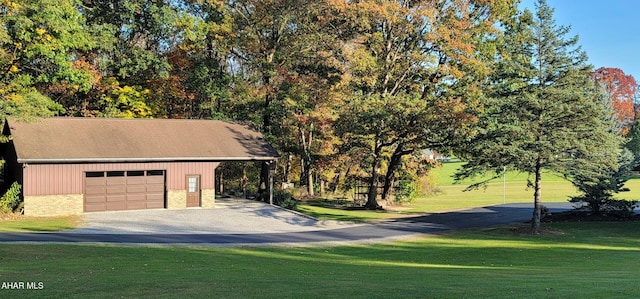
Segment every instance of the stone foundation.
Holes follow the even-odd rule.
[[[186,190],[168,190],[167,195],[167,209],[182,209],[186,208]],[[213,208],[215,205],[215,189],[206,189],[201,191],[201,208]]]
[[[186,190],[168,190],[167,193],[167,209],[182,209],[186,208]]]
[[[24,201],[24,214],[28,216],[61,216],[81,214],[83,213],[83,206],[84,198],[82,194],[70,194],[68,195],[51,195],[29,196],[25,196]]]
[[[215,190],[213,189],[205,189],[207,190],[202,190],[201,195],[201,204],[202,208],[214,208],[215,206]]]
[[[30,196],[25,196],[24,201],[24,214],[28,216],[61,216],[82,214],[84,211],[83,206],[85,197],[81,194],[70,194],[68,195],[52,195]],[[186,190],[167,190],[167,209],[182,209],[186,208]],[[211,189],[202,190],[201,197],[201,208],[211,208],[215,207],[215,190]]]

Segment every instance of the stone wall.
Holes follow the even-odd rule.
[[[186,208],[186,190],[167,190],[167,209],[182,209]],[[206,189],[201,191],[201,208],[213,208],[215,205],[215,189]]]
[[[25,196],[24,201],[24,213],[28,216],[61,216],[81,214],[83,213],[84,198],[82,194],[70,194],[68,195],[49,195]],[[182,209],[186,208],[186,190],[168,190],[167,195],[167,209]],[[215,189],[204,189],[201,194],[201,206],[204,208],[213,208],[215,205]]]
[[[214,208],[215,206],[215,190],[213,189],[206,189],[201,191],[201,204],[202,208]]]
[[[68,195],[49,195],[29,196],[25,196],[24,201],[24,214],[28,216],[62,216],[79,214],[83,213],[83,194],[70,194]]]
[[[186,208],[186,190],[168,190],[167,193],[167,209],[182,209]]]

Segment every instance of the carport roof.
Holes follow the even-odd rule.
[[[57,117],[27,122],[10,119],[5,122],[4,135],[11,135],[19,163],[80,163],[103,162],[150,162],[173,161],[230,161],[273,160],[279,157],[277,152],[263,137],[260,133],[245,125],[230,122],[209,120],[164,119],[123,119],[101,118],[79,118]]]

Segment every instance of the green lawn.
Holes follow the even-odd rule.
[[[440,190],[437,194],[415,198],[411,203],[405,204],[396,211],[354,211],[333,209],[308,203],[301,203],[298,208],[300,211],[321,219],[360,221],[367,221],[397,217],[406,214],[440,212],[509,203],[533,203],[533,189],[527,187],[527,174],[511,171],[506,173],[506,179],[501,178],[488,183],[486,187],[470,191],[463,191],[466,187],[475,181],[469,180],[458,183],[454,182],[452,176],[463,163],[458,162],[454,163],[445,163],[440,167],[433,170],[431,174],[435,179]],[[543,174],[542,189],[542,203],[559,202],[567,202],[570,196],[574,196],[579,194],[573,185],[560,176],[547,171]],[[618,194],[618,198],[640,200],[640,179],[631,179],[624,185],[632,191]]]
[[[400,242],[333,247],[283,247],[255,248],[102,246],[98,245],[0,245],[0,281],[42,282],[43,290],[0,290],[0,297],[28,296],[32,297],[75,298],[151,297],[158,298],[399,298],[640,298],[640,286],[637,275],[640,268],[640,253],[639,222],[626,223],[578,223],[544,224],[545,228],[554,229],[557,233],[545,235],[518,235],[505,228],[465,231],[437,237]]]
[[[0,220],[0,232],[13,232],[58,231],[76,228],[81,221],[79,216],[49,217],[31,217],[19,216],[14,219],[4,219]]]

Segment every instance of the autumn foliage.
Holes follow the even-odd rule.
[[[634,100],[638,91],[638,85],[633,76],[625,74],[621,69],[617,68],[601,67],[592,74],[594,80],[603,87],[612,104],[612,109],[616,117],[618,125],[622,134],[626,135],[629,131],[635,119]]]

